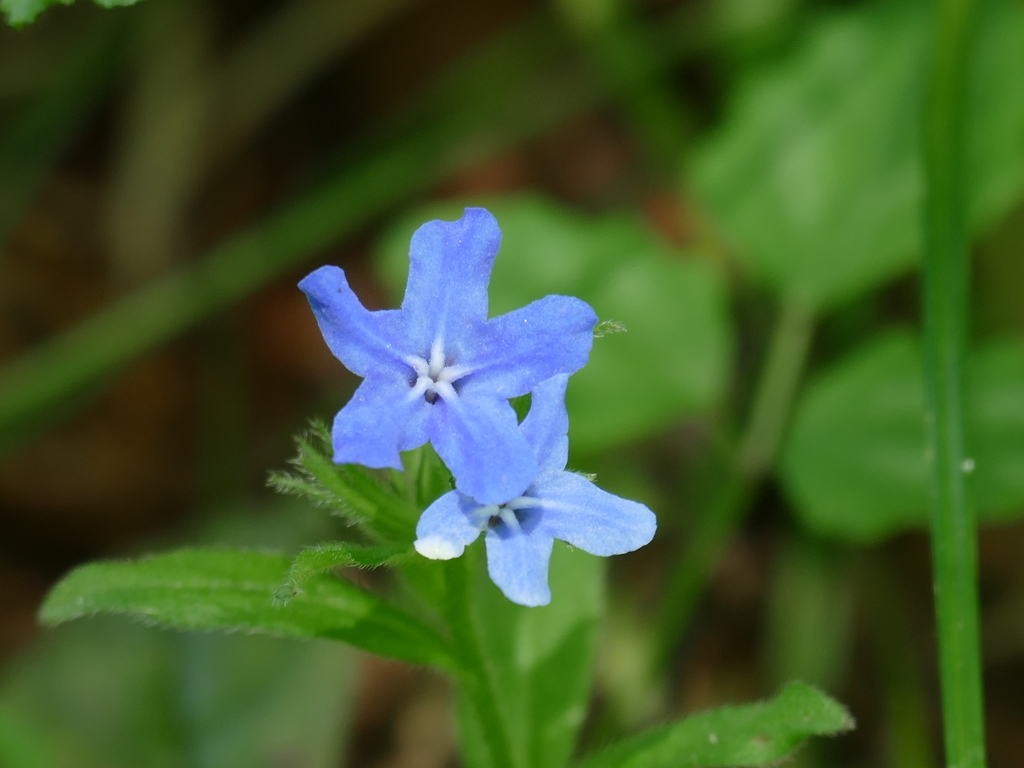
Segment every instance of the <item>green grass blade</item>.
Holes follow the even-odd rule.
[[[985,740],[980,645],[976,527],[968,486],[964,426],[964,364],[967,344],[969,276],[966,183],[968,179],[966,143],[969,70],[972,59],[979,3],[974,0],[939,0],[936,5],[923,125],[925,177],[923,288],[927,452],[930,468],[932,546],[946,763],[954,768],[982,768],[985,764]]]

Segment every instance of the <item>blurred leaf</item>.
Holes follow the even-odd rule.
[[[29,724],[8,705],[0,705],[0,766],[7,768],[50,768],[56,765],[43,735],[33,726]]]
[[[551,605],[529,609],[509,602],[480,568],[476,589],[477,620],[492,687],[496,691],[518,765],[534,768],[556,768],[568,763],[585,716],[590,695],[595,623],[603,608],[603,560],[556,542],[550,566]],[[491,766],[482,747],[475,712],[462,700],[459,711],[465,762],[472,768]]]
[[[318,637],[344,641],[372,652],[416,663],[445,665],[449,660],[444,641],[431,630],[349,582],[328,576],[309,581],[304,591],[284,605],[273,603],[272,596],[288,574],[289,560],[283,556],[255,552],[212,550],[183,550],[130,562],[100,562],[79,567],[63,579],[49,594],[40,613],[42,622],[54,624],[100,612],[127,614],[155,624],[190,629],[243,630],[287,637]]]
[[[692,168],[693,182],[727,238],[753,270],[777,290],[819,307],[835,304],[914,266],[919,245],[922,180],[919,157],[920,73],[927,22],[924,5],[911,2],[876,2],[826,17],[812,27],[793,53],[768,71],[754,71],[741,82],[723,128],[696,151]],[[1024,7],[1006,0],[987,4],[979,38],[971,119],[972,219],[975,229],[990,225],[1019,199],[1024,185],[1024,75]]]
[[[1024,194],[1024,91],[1019,87],[1024,74],[1024,6],[1011,0],[995,0],[979,6],[980,28],[970,95],[971,121],[967,134],[971,137],[967,167],[971,184],[970,214],[975,230],[987,230],[1010,212]]]
[[[596,340],[588,365],[572,378],[567,395],[574,451],[592,451],[662,430],[668,422],[710,407],[720,394],[729,361],[730,331],[721,276],[705,263],[677,258],[669,247],[632,215],[615,215],[596,218],[580,216],[538,196],[499,198],[483,202],[497,218],[503,233],[502,249],[495,263],[490,292],[492,317],[516,309],[548,294],[576,295],[592,304],[601,319],[619,322],[627,331]],[[379,246],[384,275],[397,301],[404,290],[410,235],[421,224],[434,218],[458,219],[466,201],[417,209],[395,225]]]
[[[333,451],[330,434],[322,423],[315,423],[308,431],[297,439],[298,455],[289,462],[298,470],[297,474],[274,472],[270,474],[270,484],[278,491],[303,497],[334,510],[350,523],[379,539],[407,544],[415,538],[415,527],[419,514],[419,510],[387,484],[382,473],[352,464],[335,464],[331,457]]]
[[[119,618],[106,617],[62,627],[10,665],[0,686],[2,705],[43,736],[59,768],[137,768],[141,766],[189,766],[193,768],[262,768],[281,764],[301,768],[331,768],[338,764],[344,740],[343,724],[352,689],[351,654],[340,644],[254,636],[171,633],[138,626]]]
[[[893,332],[879,339],[819,376],[809,385],[797,409],[791,435],[782,458],[783,482],[805,524],[818,532],[859,541],[877,540],[905,528],[927,525],[927,470],[925,460],[923,373],[918,339],[907,332]],[[969,386],[967,396],[968,445],[974,461],[971,489],[982,520],[1016,519],[1024,512],[1024,351],[1015,340],[988,344],[974,354],[968,371]]]
[[[321,768],[335,768],[342,758],[341,742],[354,677],[346,650],[323,642],[306,643],[266,637],[247,637],[241,640],[229,635],[176,635],[176,657],[181,714],[190,743],[189,751],[197,768],[248,768],[252,766],[297,765]]]
[[[831,736],[854,728],[854,720],[841,705],[813,687],[791,682],[775,699],[765,703],[723,708],[688,717],[680,722],[652,730],[613,746],[580,764],[580,768],[711,768],[715,766],[759,766],[779,760],[812,736]]]
[[[287,591],[284,598],[290,600],[292,596],[302,590],[309,581],[322,574],[339,567],[352,566],[362,568],[373,568],[393,562],[401,555],[411,551],[410,547],[383,546],[369,547],[347,542],[327,542],[303,549],[292,562],[282,589]]]
[[[39,15],[52,5],[72,5],[75,0],[0,0],[0,11],[6,16],[7,20],[12,26],[19,27],[34,22]],[[97,5],[108,9],[118,7],[135,5],[140,0],[93,0]]]

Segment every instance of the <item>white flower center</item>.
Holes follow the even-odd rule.
[[[429,360],[416,356],[407,356],[406,361],[413,369],[417,378],[411,382],[412,389],[409,395],[410,400],[422,396],[430,403],[435,402],[438,396],[448,400],[457,396],[453,383],[471,371],[464,366],[448,364],[441,339],[437,339],[432,346]]]
[[[520,521],[517,512],[523,509],[542,506],[540,499],[527,496],[521,496],[501,505],[491,504],[478,509],[479,520],[478,525],[482,529],[488,526],[494,527],[500,522],[504,522],[513,533],[521,533]]]

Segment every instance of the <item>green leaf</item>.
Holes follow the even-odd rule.
[[[309,581],[322,574],[339,567],[352,566],[362,568],[373,568],[392,563],[402,555],[411,551],[409,547],[387,546],[370,547],[346,542],[326,542],[302,550],[292,562],[285,582],[276,594],[287,601],[304,588]]]
[[[444,641],[431,630],[367,592],[346,581],[329,576],[309,580],[304,591],[282,606],[271,599],[287,575],[290,563],[285,556],[246,551],[199,549],[179,551],[131,562],[100,562],[79,567],[59,582],[44,602],[40,620],[54,624],[100,612],[127,614],[155,624],[199,630],[242,630],[287,637],[319,637],[343,641],[372,652],[416,663],[445,665],[449,660]]]
[[[927,471],[925,459],[923,372],[918,339],[908,332],[893,332],[875,341],[810,382],[796,410],[792,430],[782,457],[782,479],[801,519],[814,531],[856,541],[875,541],[903,529],[927,525]],[[992,522],[1019,518],[1024,510],[1024,350],[1017,341],[992,342],[973,353],[968,370],[967,414],[968,444],[973,460],[972,491],[981,520]]]
[[[490,290],[492,316],[514,310],[548,294],[575,295],[589,302],[604,321],[611,321],[627,330],[596,339],[589,364],[572,378],[566,397],[572,422],[573,449],[587,453],[662,430],[671,421],[709,408],[721,394],[730,356],[730,331],[722,277],[706,263],[679,257],[635,216],[623,214],[595,218],[579,215],[537,196],[521,196],[471,202],[484,205],[496,215],[503,234],[502,248],[495,263]],[[417,209],[392,228],[379,247],[382,271],[396,301],[402,294],[408,267],[409,239],[415,228],[430,218],[458,219],[469,200]]]
[[[285,754],[290,762],[310,768],[336,767],[344,754],[344,728],[354,686],[353,655],[348,647],[334,641],[282,638],[240,633],[196,633],[158,631],[119,616],[100,616],[87,621],[69,623],[47,632],[22,653],[6,659],[0,685],[0,711],[7,707],[22,725],[39,735],[58,766],[80,768],[131,768],[135,766],[192,766],[196,768],[249,768],[277,764]],[[278,501],[269,508],[240,510],[204,520],[202,539],[216,546],[293,546],[314,536],[328,535],[330,521],[312,509]]]
[[[556,542],[550,566],[551,605],[529,609],[509,602],[480,567],[475,590],[474,605],[485,658],[492,677],[490,684],[497,693],[517,764],[531,768],[555,768],[566,765],[572,753],[587,710],[591,686],[595,623],[603,608],[603,560]],[[463,700],[460,712],[464,758],[472,768],[491,766],[482,747],[475,713]]]
[[[188,633],[175,636],[179,697],[186,700],[177,707],[187,738],[187,751],[198,768],[246,768],[271,764],[285,753],[297,765],[333,768],[343,760],[345,729],[354,692],[356,664],[350,649],[326,641],[304,642],[270,637]]]
[[[830,736],[853,729],[854,721],[844,707],[815,688],[799,683],[791,683],[773,700],[764,703],[723,708],[688,717],[677,723],[650,731],[616,745],[584,761],[579,768],[711,768],[715,766],[760,766],[784,757],[811,736]]]
[[[419,515],[418,509],[404,496],[397,493],[382,473],[352,464],[340,465],[333,463],[330,433],[322,423],[314,423],[308,431],[297,439],[298,455],[289,462],[297,469],[297,474],[283,473],[270,473],[270,484],[278,491],[304,497],[330,508],[349,521],[377,539],[409,543],[415,538],[415,525]]]
[[[873,287],[916,264],[923,188],[919,144],[922,58],[927,30],[926,5],[912,2],[874,2],[848,11],[828,14],[810,28],[791,54],[771,68],[753,71],[740,83],[723,127],[695,151],[691,171],[695,187],[739,257],[776,290],[820,307],[832,305]],[[980,30],[969,135],[973,137],[968,167],[972,169],[971,212],[974,229],[990,225],[1009,210],[1024,188],[1024,97],[1019,84],[1024,74],[1024,8],[1013,2],[989,2]]]
[[[309,768],[333,768],[343,758],[345,733],[338,725],[345,723],[355,679],[352,653],[342,644],[239,634],[174,633],[145,628],[118,616],[66,625],[48,633],[24,653],[7,661],[0,685],[0,710],[14,714],[23,732],[27,727],[38,735],[54,758],[42,765],[81,768],[130,768],[134,766],[190,766],[194,768],[249,768],[274,765],[286,754],[291,763]],[[0,765],[12,768],[29,768],[6,758],[0,748]]]

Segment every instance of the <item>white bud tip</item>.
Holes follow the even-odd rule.
[[[433,536],[423,539],[419,539],[414,542],[414,546],[417,552],[428,559],[439,560],[449,560],[459,556],[465,551],[465,546],[456,544],[449,540],[438,536]]]

